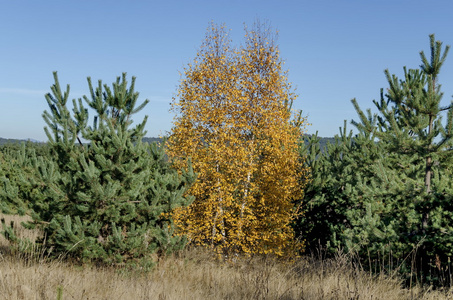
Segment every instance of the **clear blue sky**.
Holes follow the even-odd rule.
[[[416,68],[420,65],[419,50],[429,53],[429,34],[433,33],[445,44],[453,44],[453,1],[388,0],[276,1],[256,0],[194,1],[13,1],[2,0],[0,6],[0,137],[45,140],[44,123],[41,116],[47,105],[44,95],[53,83],[52,71],[58,71],[60,83],[71,85],[71,98],[78,98],[88,93],[86,76],[109,84],[124,72],[137,77],[136,88],[142,100],[149,99],[150,103],[136,119],[141,121],[148,114],[147,136],[157,136],[171,130],[173,115],[169,111],[169,105],[176,91],[184,66],[194,58],[210,22],[223,23],[230,29],[233,42],[238,44],[242,42],[244,23],[251,26],[256,19],[269,22],[279,33],[278,43],[291,81],[297,89],[299,97],[295,107],[303,110],[311,124],[307,133],[319,132],[319,136],[332,136],[337,133],[344,120],[358,119],[350,100],[356,97],[362,108],[373,108],[372,100],[379,98],[379,89],[387,86],[383,72],[386,68],[398,75],[402,75],[402,67]],[[453,93],[453,53],[450,53],[441,73],[445,104],[451,101]]]

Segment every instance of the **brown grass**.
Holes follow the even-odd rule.
[[[301,259],[291,262],[282,262],[269,257],[251,258],[239,258],[232,262],[220,261],[208,252],[200,249],[187,249],[178,255],[166,257],[160,260],[152,272],[144,274],[132,274],[116,268],[99,268],[87,266],[76,266],[63,261],[50,261],[39,255],[15,254],[6,250],[6,242],[2,239],[0,246],[0,299],[57,299],[58,291],[62,292],[62,299],[221,299],[386,299],[453,299],[453,293],[448,291],[440,292],[416,287],[409,290],[401,288],[401,280],[384,276],[373,276],[353,266],[346,256],[340,255],[334,260]],[[21,234],[37,237],[33,232],[22,231]]]

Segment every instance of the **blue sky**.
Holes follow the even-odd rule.
[[[58,71],[61,84],[71,84],[70,98],[78,98],[88,93],[86,77],[91,76],[94,81],[101,79],[110,85],[123,72],[137,77],[136,88],[142,100],[149,99],[150,103],[135,119],[140,122],[145,114],[149,116],[147,126],[148,136],[162,135],[171,129],[173,116],[169,110],[171,99],[175,94],[183,67],[194,59],[211,21],[226,25],[235,44],[242,42],[244,24],[252,26],[255,20],[268,21],[279,33],[278,43],[290,80],[297,89],[298,98],[295,108],[302,109],[312,125],[307,128],[308,133],[319,132],[319,136],[332,136],[337,133],[345,120],[358,119],[350,100],[356,98],[363,109],[373,108],[372,100],[379,97],[380,88],[387,87],[383,72],[386,68],[398,75],[402,75],[402,67],[416,68],[420,65],[419,50],[429,54],[429,34],[433,33],[445,44],[453,44],[453,1],[388,0],[276,1],[259,0],[201,1],[11,1],[2,0],[0,6],[0,137],[11,138],[46,140],[42,115],[47,106],[44,95],[53,83],[52,71]],[[453,93],[453,53],[451,53],[441,72],[440,81],[443,85],[444,103],[450,103]]]

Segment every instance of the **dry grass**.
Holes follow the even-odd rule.
[[[346,256],[339,256],[334,260],[301,259],[295,262],[283,262],[270,258],[242,258],[232,262],[221,262],[207,252],[199,249],[188,249],[179,255],[161,259],[151,273],[141,274],[126,273],[114,268],[101,268],[76,266],[60,261],[48,261],[39,255],[31,256],[9,253],[6,249],[5,241],[1,241],[0,256],[0,299],[57,299],[58,290],[62,291],[62,299],[220,299],[393,299],[453,299],[453,293],[426,290],[416,287],[411,290],[403,289],[399,280],[383,276],[375,277],[357,268],[353,267]],[[21,234],[33,234],[30,232],[25,231]]]

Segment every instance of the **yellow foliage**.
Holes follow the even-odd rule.
[[[212,25],[209,30],[195,61],[186,67],[177,94],[172,103],[172,109],[176,114],[168,146],[168,154],[178,169],[184,167],[190,156],[198,178],[189,192],[195,196],[195,201],[188,207],[175,210],[173,216],[180,233],[187,235],[192,243],[213,247],[222,252],[265,253],[284,255],[302,245],[296,245],[291,223],[298,212],[297,203],[303,193],[302,178],[306,174],[298,152],[301,130],[305,120],[292,121],[291,103],[297,98],[287,80],[286,73],[282,71],[282,62],[270,31],[257,26],[257,30],[247,32],[245,45],[239,50],[232,49],[225,28]]]

